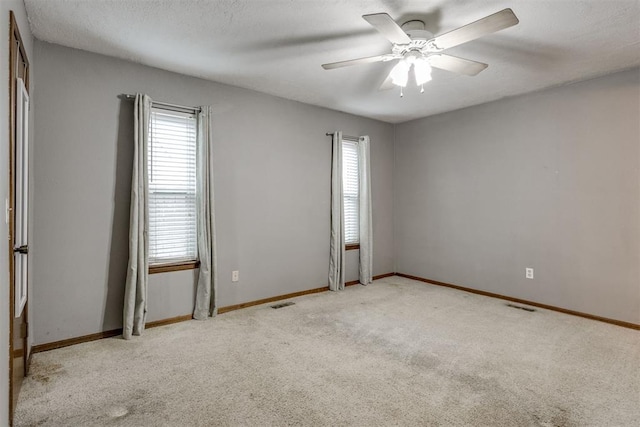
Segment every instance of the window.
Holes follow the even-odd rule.
[[[359,242],[359,189],[358,156],[358,143],[354,141],[343,139],[342,145],[343,161],[343,185],[344,207],[345,245],[357,245]]]
[[[149,264],[153,266],[197,261],[196,202],[196,150],[197,118],[192,114],[184,113],[153,107],[151,112],[148,150],[149,212]]]

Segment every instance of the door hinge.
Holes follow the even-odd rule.
[[[21,324],[20,331],[20,338],[27,338],[28,336],[28,324],[29,323],[25,322]]]

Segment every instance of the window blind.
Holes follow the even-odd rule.
[[[197,260],[196,209],[196,144],[197,122],[195,115],[156,108],[152,108],[150,123],[150,138],[148,147],[149,213],[149,265]]]
[[[358,157],[357,142],[345,140],[342,141],[343,160],[343,182],[344,210],[345,244],[357,244],[359,241],[359,204]]]

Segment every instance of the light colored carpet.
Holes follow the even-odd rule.
[[[544,426],[640,426],[640,334],[636,331],[545,310],[530,312],[508,307],[503,301],[395,277],[379,280],[368,287],[354,286],[341,293],[324,293],[294,298],[295,305],[275,310],[265,305],[227,313],[205,322],[193,321],[147,330],[143,337],[130,341],[107,339],[33,355],[32,373],[23,386],[16,414],[18,426],[215,426],[323,425]]]

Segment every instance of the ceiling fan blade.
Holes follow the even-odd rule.
[[[355,65],[385,61],[389,55],[379,55],[377,56],[368,57],[356,59],[324,64],[321,66],[326,70],[334,69],[344,67]]]
[[[451,48],[478,38],[501,30],[515,25],[520,22],[511,9],[508,8],[449,32],[436,37],[427,42],[430,45],[434,46],[438,51]]]
[[[475,76],[489,66],[487,64],[475,61],[444,54],[436,54],[428,57],[429,62],[432,67],[441,69],[469,76]]]
[[[362,16],[367,22],[375,28],[392,43],[397,44],[407,44],[411,42],[410,38],[394,20],[386,13],[379,13],[375,14],[370,14]]]

